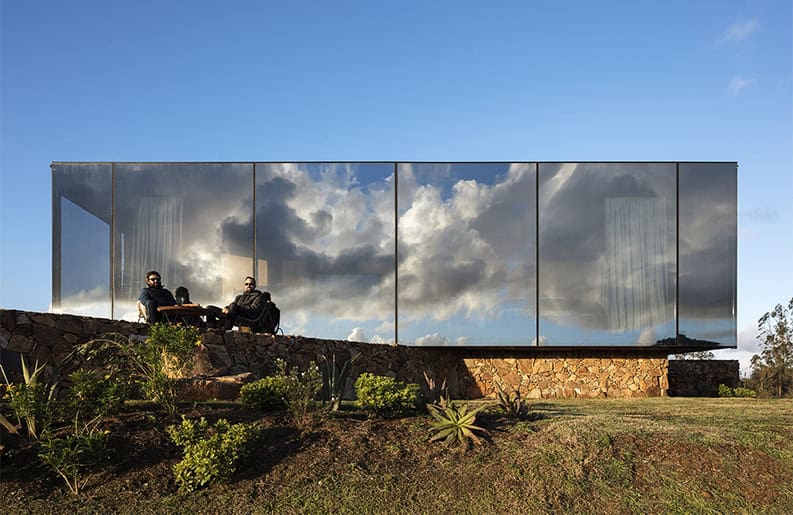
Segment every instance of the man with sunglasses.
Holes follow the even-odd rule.
[[[161,306],[172,306],[176,305],[176,301],[170,291],[162,286],[160,273],[156,271],[151,271],[146,274],[147,286],[141,289],[138,300],[145,308],[147,322],[151,324],[163,321],[163,315],[156,309]]]
[[[207,316],[207,324],[211,327],[216,324],[216,319],[222,319],[224,323],[224,330],[231,330],[235,324],[238,317],[243,317],[247,319],[257,319],[261,314],[267,300],[264,296],[262,292],[256,289],[256,282],[253,277],[249,276],[244,279],[244,292],[236,297],[234,301],[227,306],[221,309],[214,306],[206,307],[212,314]]]

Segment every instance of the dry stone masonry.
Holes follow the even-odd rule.
[[[360,352],[352,377],[364,372],[386,375],[405,381],[425,384],[425,374],[439,384],[445,380],[452,396],[466,398],[494,396],[497,382],[518,389],[528,398],[595,398],[658,397],[677,390],[669,384],[670,364],[665,355],[651,349],[564,351],[544,348],[500,349],[425,348],[318,339],[292,335],[269,335],[207,329],[202,335],[202,342],[193,369],[193,378],[185,380],[184,393],[189,398],[234,398],[242,384],[273,373],[276,359],[285,359],[290,366],[305,367],[320,356],[336,355],[338,362]],[[46,364],[46,378],[63,377],[82,364],[72,351],[75,346],[108,333],[116,333],[140,339],[146,335],[149,326],[128,322],[61,314],[0,310],[0,361],[10,374],[19,373],[19,354],[24,355],[30,363]],[[728,384],[723,373],[701,376],[701,383],[717,379]],[[737,383],[737,362],[722,369],[734,374]],[[695,369],[685,371],[685,377],[698,377]],[[352,395],[351,380],[346,393]],[[713,368],[715,360],[705,366]]]

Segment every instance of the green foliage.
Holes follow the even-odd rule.
[[[43,433],[39,455],[40,459],[55,472],[62,477],[70,490],[75,495],[79,495],[89,480],[90,474],[101,462],[107,453],[109,435],[109,431],[99,429],[100,417],[82,425],[76,418],[74,431],[60,437],[53,437],[49,432]]]
[[[771,311],[763,315],[758,321],[758,328],[762,349],[761,355],[752,356],[752,379],[761,391],[774,396],[779,397],[793,393],[793,297],[785,307],[779,304]]]
[[[79,416],[85,420],[113,415],[120,411],[126,399],[126,387],[117,379],[109,375],[101,378],[96,371],[88,369],[78,369],[70,374],[69,378],[72,383],[68,393],[68,398],[66,402],[68,413],[73,416]]]
[[[112,335],[90,341],[79,348],[79,352],[90,362],[99,362],[108,375],[138,384],[146,397],[160,404],[171,415],[175,415],[178,390],[176,378],[183,377],[188,370],[197,347],[200,343],[200,333],[197,328],[162,324],[154,324],[149,329],[149,336],[142,342],[133,343],[121,335]]]
[[[757,392],[749,388],[741,387],[736,387],[733,391],[735,397],[748,398],[757,398]]]
[[[6,383],[4,399],[17,418],[18,425],[14,426],[9,420],[4,417],[0,421],[4,427],[13,433],[18,433],[19,429],[25,428],[29,441],[37,440],[42,433],[49,428],[55,411],[54,394],[56,385],[48,385],[39,381],[39,377],[45,366],[34,365],[33,371],[29,370],[23,356],[20,356],[23,378],[23,383],[13,384],[9,381],[4,369],[0,364],[0,370]]]
[[[287,389],[286,378],[283,376],[270,376],[247,384],[242,387],[240,393],[240,401],[243,406],[251,410],[266,411],[272,411],[284,409],[288,406],[286,399]]]
[[[721,397],[734,397],[734,389],[724,384],[719,384],[718,387],[718,396]]]
[[[469,440],[481,446],[481,441],[475,432],[480,431],[485,432],[483,428],[475,425],[477,415],[482,408],[470,411],[468,409],[468,405],[455,403],[447,396],[444,402],[437,404],[429,404],[427,407],[430,414],[435,420],[431,425],[435,432],[429,441],[436,441],[443,440],[447,446],[457,443],[466,444]]]
[[[344,362],[340,370],[336,363],[336,356],[334,352],[330,360],[325,356],[319,356],[319,362],[322,368],[323,379],[322,394],[322,399],[323,403],[329,403],[332,412],[337,412],[340,407],[344,390],[353,367],[361,357],[361,353],[356,354]]]
[[[511,387],[509,393],[502,384],[495,382],[498,403],[499,407],[503,410],[508,417],[521,419],[525,418],[529,415],[530,409],[523,398],[521,397],[519,389]]]
[[[310,423],[310,414],[316,407],[315,400],[322,387],[322,375],[314,362],[310,361],[306,370],[301,372],[295,367],[288,371],[286,361],[278,359],[276,363],[279,372],[285,379],[285,395],[287,406],[294,421],[298,427],[307,427]]]
[[[407,384],[386,376],[380,376],[369,373],[362,373],[355,382],[355,389],[357,397],[356,405],[363,409],[380,416],[397,416],[405,414],[412,410],[419,399],[420,388],[418,384]]]
[[[258,424],[237,424],[231,425],[224,419],[219,419],[211,429],[203,417],[197,422],[184,419],[180,425],[172,425],[167,428],[168,433],[174,442],[184,449],[184,458],[173,467],[175,479],[181,490],[191,492],[207,485],[212,482],[226,480],[235,472],[237,466],[249,453],[253,443],[262,432]]]

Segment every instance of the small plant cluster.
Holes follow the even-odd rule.
[[[183,377],[187,372],[200,341],[200,333],[197,328],[160,324],[154,324],[149,329],[149,336],[142,342],[132,342],[120,335],[113,335],[88,342],[77,350],[88,362],[100,364],[109,376],[122,379],[128,384],[133,383],[140,387],[146,397],[158,403],[173,417],[177,412],[176,402],[178,391],[177,378]]]
[[[469,441],[481,446],[481,441],[476,434],[477,431],[486,432],[483,428],[475,425],[477,415],[483,408],[470,410],[467,404],[456,404],[447,394],[446,398],[435,404],[428,404],[427,408],[430,414],[435,420],[431,425],[436,432],[429,441],[443,441],[445,445],[449,446],[456,443],[465,444]]]
[[[275,411],[287,408],[287,377],[278,375],[266,377],[243,386],[240,391],[240,402],[245,408],[256,411]]]
[[[310,361],[307,368],[302,372],[296,367],[289,369],[285,361],[280,359],[275,362],[280,375],[284,378],[284,395],[288,409],[294,421],[299,428],[305,428],[311,425],[311,412],[315,410],[317,406],[316,399],[322,387],[322,375],[315,362]]]
[[[329,406],[331,412],[338,412],[340,408],[343,394],[350,374],[353,367],[361,357],[360,353],[354,355],[339,367],[336,362],[336,356],[334,352],[331,358],[324,356],[319,356],[318,360],[322,367],[323,382],[322,389],[322,401]]]
[[[718,393],[719,397],[725,397],[727,398],[732,397],[753,398],[757,398],[757,392],[751,389],[743,387],[739,387],[733,388],[728,386],[724,384],[719,384],[718,389]]]
[[[506,387],[496,381],[496,389],[498,405],[508,417],[513,418],[523,419],[529,416],[530,412],[530,408],[521,396],[519,389],[510,386],[508,391]]]
[[[86,423],[81,423],[76,416],[73,430],[60,437],[53,437],[48,431],[41,440],[39,458],[62,478],[71,492],[75,495],[79,495],[87,484],[91,476],[91,472],[99,466],[107,455],[110,431],[99,428],[102,419],[98,417]]]
[[[413,410],[420,397],[420,385],[412,383],[407,384],[386,376],[380,376],[369,373],[362,373],[355,382],[355,389],[357,397],[356,405],[361,408],[375,415],[387,417],[398,416],[408,413]]]
[[[176,482],[182,491],[191,492],[203,487],[212,482],[226,480],[235,472],[239,463],[249,455],[253,443],[261,435],[261,428],[256,424],[230,424],[224,419],[220,419],[211,427],[203,417],[198,421],[183,419],[181,424],[169,426],[167,431],[174,443],[184,449],[184,458],[173,467]]]

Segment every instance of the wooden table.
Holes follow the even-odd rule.
[[[196,321],[201,324],[205,323],[205,317],[210,311],[198,304],[183,304],[185,305],[165,306],[161,306],[156,309],[162,313],[168,323],[177,323],[181,322],[187,325],[197,325]]]

